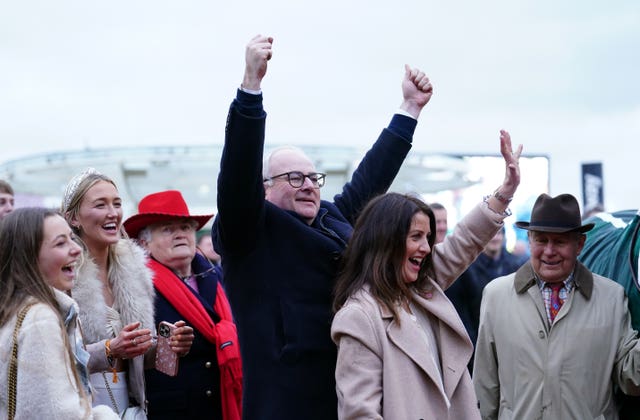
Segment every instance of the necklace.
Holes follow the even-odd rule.
[[[177,277],[181,280],[186,283],[190,280],[196,280],[201,277],[203,277],[207,275],[215,270],[215,266],[211,265],[208,269],[200,273],[193,274],[193,273],[186,276],[182,276],[178,274],[174,271],[172,270]]]
[[[192,274],[190,274],[186,276],[178,276],[183,282],[187,282],[191,279],[196,277]]]

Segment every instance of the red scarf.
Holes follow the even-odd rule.
[[[215,345],[220,373],[221,395],[223,420],[241,420],[242,382],[242,369],[236,327],[233,321],[229,304],[220,282],[218,282],[214,310],[222,320],[215,324],[200,301],[186,285],[168,268],[155,260],[150,259],[148,265],[154,272],[154,286],[172,305],[185,319],[188,323],[196,329],[209,341]]]

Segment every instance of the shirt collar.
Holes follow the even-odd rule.
[[[574,285],[574,281],[573,280],[574,276],[574,272],[572,271],[568,277],[564,280],[562,281],[563,285],[563,286],[567,291],[568,292],[572,290]],[[538,287],[539,287],[541,291],[549,282],[545,282],[541,280],[537,273],[536,274],[534,270],[534,274]]]
[[[592,294],[593,290],[594,276],[592,272],[579,261],[578,260],[572,274],[574,286],[588,301]],[[514,285],[517,293],[523,293],[535,284],[537,284],[537,278],[529,260],[520,267],[515,274]]]

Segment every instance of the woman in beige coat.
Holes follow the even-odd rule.
[[[336,379],[339,419],[420,419],[459,420],[480,418],[476,398],[467,367],[474,348],[455,309],[443,292],[470,264],[502,225],[502,220],[508,215],[507,206],[520,181],[518,159],[522,148],[512,152],[509,134],[503,131],[501,135],[501,151],[505,159],[506,173],[503,184],[465,217],[442,244],[435,245],[435,220],[432,210],[418,198],[394,193],[379,196],[367,205],[358,219],[344,257],[344,264],[336,284],[334,308],[337,312],[332,325],[332,337],[338,348]]]

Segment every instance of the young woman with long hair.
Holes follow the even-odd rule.
[[[81,333],[77,323],[78,307],[68,294],[73,284],[76,265],[81,257],[81,249],[74,240],[72,230],[58,212],[42,208],[20,208],[7,215],[0,223],[0,376],[5,379],[9,376],[13,347],[17,344],[17,368],[14,372],[15,382],[11,380],[0,381],[0,417],[74,419],[115,419],[119,418],[109,407],[99,406],[92,409],[87,373],[88,354],[84,351]],[[18,318],[22,318],[22,324],[16,329]]]

